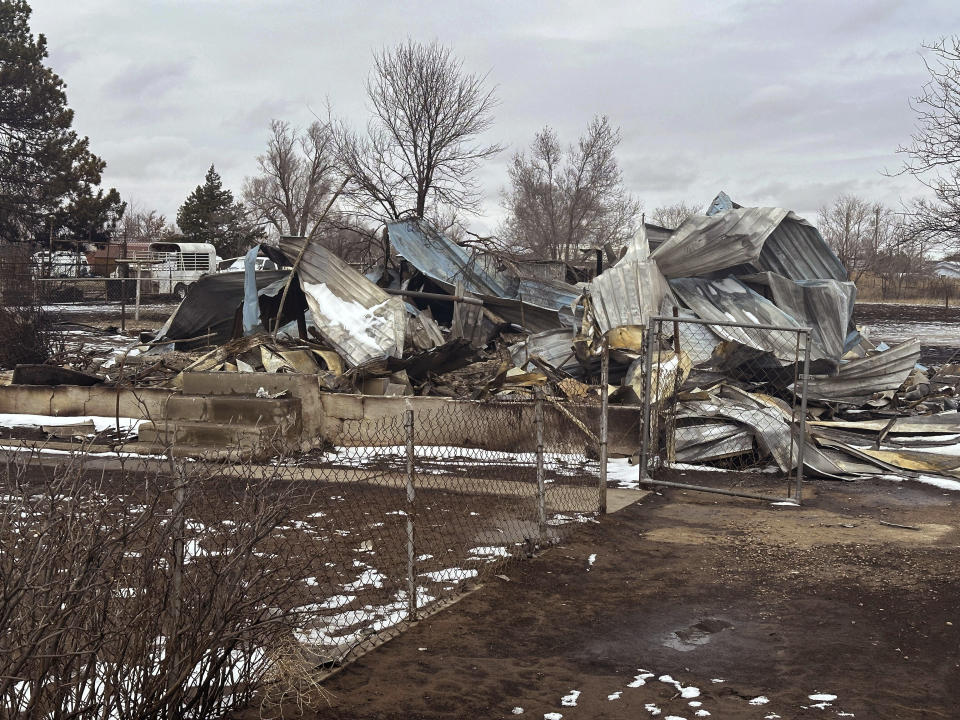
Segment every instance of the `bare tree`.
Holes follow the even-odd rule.
[[[832,204],[821,207],[818,214],[818,220],[821,233],[847,269],[851,280],[857,282],[867,272],[889,279],[890,273],[905,273],[904,262],[909,266],[918,267],[925,261],[930,248],[926,235],[911,233],[902,215],[878,202],[871,203],[857,196],[848,194],[837,197]]]
[[[930,79],[923,87],[920,95],[910,100],[917,117],[917,128],[908,146],[901,146],[898,151],[907,155],[902,171],[914,176],[933,193],[933,199],[920,199],[911,204],[912,232],[927,235],[937,240],[958,244],[960,236],[960,36],[952,36],[924,46],[933,56],[932,60],[924,60]]]
[[[564,150],[553,130],[547,126],[537,134],[528,152],[515,153],[508,171],[511,185],[504,194],[503,205],[507,213],[502,233],[509,243],[543,258],[572,260],[581,246],[600,247],[621,244],[634,235],[638,227],[641,204],[624,189],[622,174],[614,154],[621,138],[619,129],[612,127],[607,116],[596,116],[577,143]]]
[[[124,238],[129,241],[144,242],[156,241],[174,232],[172,225],[167,222],[166,217],[157,211],[138,204],[134,201],[130,201],[126,212],[121,220],[116,237]]]
[[[694,215],[701,214],[699,207],[693,203],[689,203],[685,201],[680,201],[673,204],[658,207],[648,216],[648,220],[653,223],[672,230],[677,228],[688,218]]]
[[[838,196],[830,205],[823,205],[818,212],[818,220],[819,228],[824,238],[846,268],[850,279],[856,282],[866,269],[870,234],[871,207],[866,200],[851,194]]]
[[[272,120],[270,124],[271,135],[267,145],[267,151],[256,158],[260,174],[245,180],[243,190],[244,200],[255,216],[278,234],[307,236],[325,207],[333,190],[336,162],[333,150],[333,135],[329,125],[316,121],[303,132],[284,121]]]
[[[348,197],[359,217],[380,223],[405,217],[422,218],[441,208],[476,211],[481,197],[473,175],[481,162],[502,150],[500,145],[483,143],[479,137],[491,127],[496,100],[492,90],[486,90],[486,76],[467,73],[449,49],[436,43],[424,44],[411,41],[374,54],[374,67],[365,87],[372,114],[364,133],[355,132],[342,122],[335,125],[334,138],[341,171],[352,179]]]

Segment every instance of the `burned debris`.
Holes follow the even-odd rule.
[[[278,246],[257,246],[227,271],[198,279],[157,334],[107,360],[61,364],[105,384],[130,383],[177,390],[186,372],[316,375],[322,392],[390,396],[427,396],[472,399],[542,396],[561,402],[600,404],[602,357],[608,358],[608,401],[647,410],[647,439],[655,444],[659,462],[735,467],[738,462],[789,473],[802,464],[808,472],[830,477],[897,471],[954,474],[955,468],[932,456],[940,437],[958,433],[955,366],[922,367],[916,339],[893,347],[873,344],[854,324],[856,290],[845,269],[814,226],[786,209],[742,207],[720,192],[705,215],[693,215],[673,231],[646,225],[620,252],[600,247],[597,267],[557,269],[459,245],[420,219],[388,224],[389,252],[383,264],[364,273],[309,238],[283,237]],[[23,368],[13,381],[28,382],[45,374]]]

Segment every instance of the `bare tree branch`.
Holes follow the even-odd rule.
[[[466,73],[450,49],[435,43],[408,42],[376,53],[366,89],[372,115],[363,134],[340,122],[334,123],[333,139],[342,172],[353,177],[347,197],[358,217],[382,223],[407,217],[422,218],[442,207],[458,211],[477,211],[481,196],[473,176],[482,161],[501,151],[501,145],[481,143],[480,136],[491,127],[496,100],[492,90],[485,90],[486,76]]]
[[[584,135],[564,152],[554,131],[548,126],[536,134],[528,153],[515,154],[508,170],[511,186],[502,199],[507,214],[502,233],[509,243],[539,257],[573,261],[579,248],[621,244],[634,235],[639,225],[641,205],[623,186],[622,174],[614,154],[620,140],[620,130],[612,127],[607,116],[597,116],[591,123]]]

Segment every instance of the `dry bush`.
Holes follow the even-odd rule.
[[[51,317],[38,304],[0,304],[0,337],[3,341],[0,345],[0,369],[11,369],[21,363],[42,363],[48,359],[52,353],[56,334]]]
[[[251,479],[217,478],[217,466],[200,463],[158,463],[123,472],[106,472],[90,467],[89,458],[69,456],[56,468],[39,467],[34,457],[8,455],[0,469],[0,678],[0,716],[7,718],[214,718],[245,708],[280,683],[288,684],[282,700],[317,697],[304,663],[290,664],[293,631],[310,620],[295,604],[304,579],[312,574],[309,553],[287,551],[274,531],[309,498],[301,485],[261,476]],[[229,509],[229,520],[203,521],[202,516],[222,518]],[[276,665],[281,656],[291,673]]]

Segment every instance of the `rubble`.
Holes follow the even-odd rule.
[[[691,217],[674,231],[656,228],[656,248],[650,253],[645,224],[618,260],[609,247],[604,250],[615,262],[594,277],[574,285],[548,278],[542,262],[525,273],[523,262],[462,247],[419,219],[388,224],[390,256],[366,277],[316,241],[285,236],[277,248],[255,247],[244,257],[244,272],[217,273],[197,280],[153,341],[133,344],[108,360],[76,362],[65,370],[84,373],[85,382],[134,383],[177,389],[185,372],[315,374],[326,392],[478,399],[542,394],[552,403],[600,403],[601,354],[609,353],[609,402],[631,405],[675,406],[666,431],[669,461],[725,465],[735,458],[751,457],[755,464],[789,474],[801,461],[809,472],[839,479],[884,472],[958,474],[960,463],[935,450],[960,434],[956,400],[960,366],[919,367],[920,343],[914,338],[893,347],[871,344],[853,325],[856,286],[815,227],[786,208],[742,208],[721,192],[706,215]],[[806,441],[799,453],[798,380],[804,368],[798,331],[810,332]],[[56,382],[57,368],[46,368],[47,380],[27,367],[15,374],[12,382]],[[647,337],[651,317],[673,315],[683,332],[663,322],[663,337]],[[280,270],[256,270],[259,254],[266,254]]]

